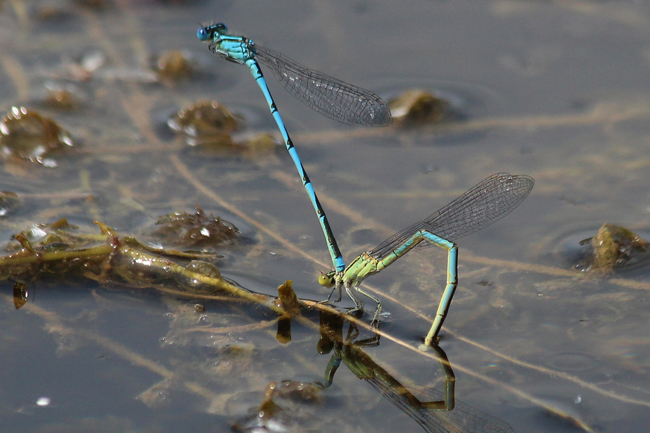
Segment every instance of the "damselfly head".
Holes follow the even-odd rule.
[[[224,35],[227,34],[228,30],[226,25],[222,23],[217,23],[215,24],[205,25],[201,25],[197,31],[197,37],[199,40],[204,42],[210,40],[214,39],[215,32],[220,35]]]
[[[206,27],[201,26],[197,31],[197,37],[200,41],[204,42],[209,40],[210,38],[210,32],[209,32],[207,27]]]
[[[330,271],[332,272],[326,273],[320,272],[320,275],[318,279],[318,283],[322,286],[326,287],[330,287],[334,285],[334,281],[335,271]]]

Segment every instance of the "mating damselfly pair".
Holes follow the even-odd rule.
[[[380,300],[359,287],[365,278],[379,272],[409,251],[436,245],[448,251],[447,282],[435,319],[425,341],[425,346],[434,344],[446,316],[457,285],[457,247],[454,241],[484,228],[511,212],[527,197],[535,184],[531,176],[498,173],[488,177],[438,211],[392,236],[372,250],[361,254],[346,267],[325,213],[297,153],[268,88],[258,61],[272,70],[277,79],[296,98],[319,113],[345,124],[364,126],[389,126],[392,121],[391,113],[385,102],[374,93],[338,80],[320,72],[309,69],[276,52],[262,47],[245,37],[230,35],[225,24],[220,23],[198,28],[197,35],[199,40],[210,43],[210,50],[229,61],[248,66],[252,74],[262,91],[318,217],[325,236],[334,267],[334,271],[320,275],[319,284],[339,289],[339,299],[343,287],[356,305],[350,312],[363,311],[364,305],[355,292],[362,293],[377,303],[377,307],[373,316],[373,323],[378,323],[382,309]]]

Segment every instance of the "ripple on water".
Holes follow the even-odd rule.
[[[571,372],[576,373],[590,370],[600,365],[594,356],[586,352],[570,351],[564,351],[562,352],[553,353],[544,358],[545,365],[557,371]]]

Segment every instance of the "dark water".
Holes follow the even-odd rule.
[[[650,7],[641,1],[538,2],[532,1],[283,2],[131,1],[3,1],[0,16],[0,101],[3,112],[26,105],[69,131],[77,147],[51,155],[50,167],[7,159],[0,171],[2,190],[16,192],[23,201],[0,220],[2,241],[36,223],[51,223],[64,216],[86,233],[100,233],[92,222],[100,219],[122,235],[147,236],[158,216],[177,211],[194,212],[195,204],[236,224],[245,237],[234,246],[218,249],[221,274],[252,290],[273,295],[277,286],[290,278],[299,297],[321,299],[327,295],[315,278],[331,268],[322,235],[291,163],[283,149],[261,155],[210,151],[189,147],[164,124],[171,113],[200,99],[215,99],[245,117],[245,132],[276,132],[259,90],[246,69],[214,57],[195,37],[197,22],[225,21],[232,30],[314,68],[372,90],[388,99],[412,87],[432,89],[449,100],[460,117],[445,124],[414,129],[360,130],[337,124],[306,109],[269,78],[270,86],[348,262],[397,230],[426,216],[490,174],[503,171],[533,175],[537,185],[528,199],[506,219],[460,242],[460,283],[440,341],[456,374],[457,413],[482,418],[488,427],[466,427],[463,431],[494,431],[505,422],[516,432],[641,432],[650,420],[648,311],[649,271],[642,266],[599,279],[570,270],[561,247],[577,233],[593,233],[606,221],[640,231],[648,230],[650,161],[647,157],[650,83]],[[3,432],[130,432],[227,431],[233,426],[250,427],[249,410],[263,409],[287,431],[427,431],[377,392],[365,373],[388,374],[426,397],[437,398],[444,384],[435,356],[415,351],[436,310],[445,279],[445,252],[434,249],[411,253],[365,285],[385,301],[384,337],[379,346],[361,349],[373,362],[353,351],[344,361],[359,361],[366,370],[340,366],[331,387],[317,392],[334,349],[323,356],[318,333],[310,324],[293,322],[290,344],[277,340],[275,315],[269,310],[231,301],[204,300],[205,313],[195,312],[195,300],[144,289],[47,275],[30,284],[30,302],[17,311],[12,301],[13,280],[3,281],[0,308],[0,422]],[[151,67],[158,55],[170,50],[183,50],[194,70],[181,80],[161,80]],[[77,100],[69,111],[44,103],[49,87],[70,89]],[[264,393],[270,382],[295,381],[273,394],[264,407]],[[437,431],[456,431],[441,421]],[[316,313],[306,318],[318,324]]]

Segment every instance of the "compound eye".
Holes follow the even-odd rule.
[[[318,283],[322,286],[326,287],[330,287],[334,284],[334,280],[332,275],[328,274],[324,274],[322,272],[318,279]]]
[[[197,38],[201,41],[205,41],[209,39],[209,35],[208,30],[204,27],[200,27],[197,31]]]

